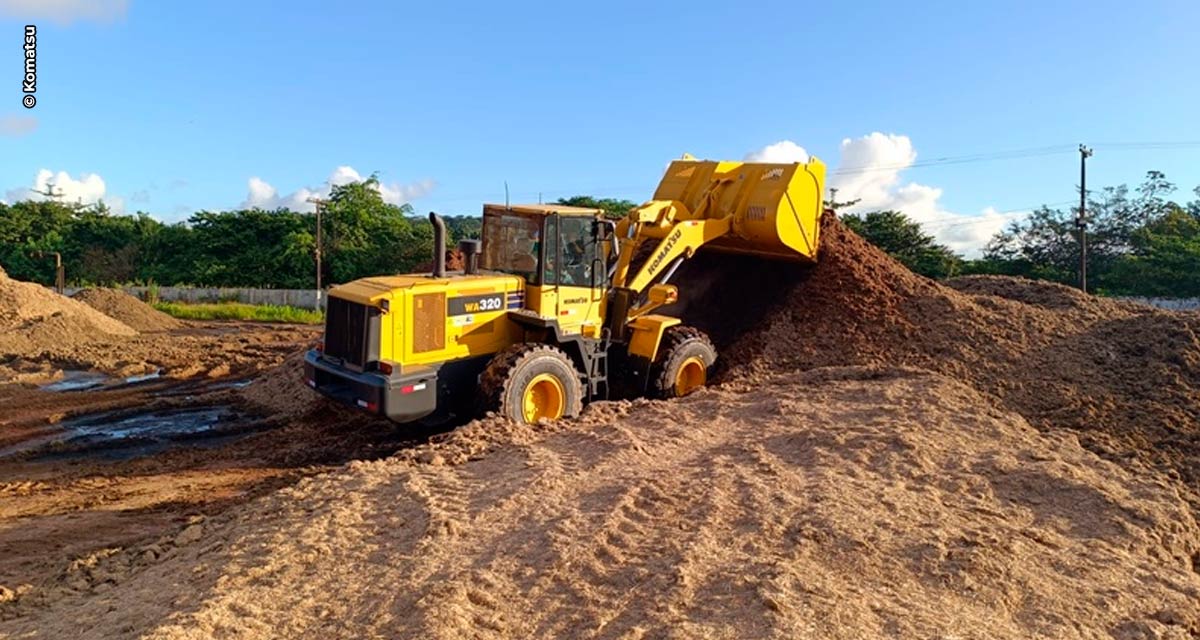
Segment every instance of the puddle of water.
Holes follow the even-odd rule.
[[[210,386],[213,389],[224,389],[226,388],[239,389],[247,387],[252,384],[253,380],[251,379],[247,379],[243,380],[239,380],[217,383]]]
[[[253,425],[246,422],[241,414],[226,406],[208,406],[186,409],[168,410],[130,415],[117,412],[107,412],[83,416],[63,421],[55,433],[0,450],[0,457],[27,452],[36,452],[33,459],[44,460],[54,458],[101,457],[113,459],[123,459],[152,454],[186,443],[202,446],[207,443],[215,444],[227,442],[246,435],[253,429]]]
[[[162,374],[162,369],[158,369],[151,373],[133,376],[125,378],[124,384],[135,384],[146,381],[158,379]]]
[[[64,370],[62,379],[42,386],[41,390],[51,392],[67,392],[105,390],[123,387],[159,379],[163,371],[159,369],[151,373],[132,376],[117,380],[105,374],[96,371]]]
[[[187,381],[150,392],[152,397],[183,397],[188,400],[208,392],[231,389],[242,389],[252,384],[253,379],[244,379],[242,380],[228,380],[216,382],[210,382],[205,380],[197,381]]]
[[[225,407],[207,407],[194,409],[133,415],[115,420],[105,415],[80,418],[64,421],[61,426],[71,435],[66,439],[68,443],[91,441],[118,440],[136,438],[167,439],[210,430],[231,412]]]
[[[100,387],[110,380],[109,376],[98,372],[69,370],[63,372],[63,379],[42,386],[41,390],[53,392],[80,391]]]

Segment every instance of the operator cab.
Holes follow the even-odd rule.
[[[600,249],[600,237],[603,215],[602,210],[559,205],[485,205],[482,231],[483,251],[481,261],[481,269],[520,276],[531,286],[603,287],[607,279],[606,257]]]

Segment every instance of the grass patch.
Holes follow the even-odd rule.
[[[234,320],[307,324],[320,324],[324,322],[324,314],[320,311],[281,305],[257,305],[235,302],[207,303],[197,303],[193,304],[173,302],[158,302],[151,306],[176,318],[191,320]]]

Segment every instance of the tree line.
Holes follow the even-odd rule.
[[[48,201],[24,201],[0,206],[0,264],[12,277],[49,284],[54,281],[53,251],[62,254],[69,284],[102,285],[155,282],[160,284],[231,287],[308,288],[315,286],[316,214],[286,210],[198,211],[186,221],[167,225],[143,213],[116,215],[102,204],[84,206]],[[1088,193],[1089,284],[1094,292],[1115,295],[1200,297],[1200,186],[1188,203],[1171,198],[1178,190],[1161,172],[1151,171],[1134,190],[1122,185]],[[918,273],[938,279],[963,274],[1014,275],[1076,284],[1079,254],[1076,209],[1042,207],[1011,223],[988,243],[979,259],[967,259],[941,244],[901,210],[839,215],[847,225]],[[426,218],[415,216],[412,206],[384,203],[375,178],[335,187],[321,212],[322,280],[326,283],[346,282],[364,276],[415,271],[428,264],[432,250],[432,230]],[[619,217],[635,205],[632,201],[578,196],[557,203],[603,209],[609,217]],[[476,216],[446,216],[450,241],[479,236],[481,220]],[[852,206],[854,202],[828,204],[835,210]]]
[[[1144,181],[1132,190],[1126,184],[1089,192],[1087,208],[1088,282],[1090,292],[1110,295],[1176,297],[1200,297],[1200,186],[1193,189],[1191,201],[1184,202],[1171,198],[1179,189],[1160,171],[1149,171]],[[887,211],[841,215],[843,221],[862,236],[883,248],[915,272],[935,278],[974,274],[998,274],[1048,280],[1074,286],[1078,283],[1080,248],[1077,225],[1078,207],[1062,209],[1043,206],[1012,222],[986,244],[979,259],[966,259],[940,243],[901,211]],[[836,208],[854,203],[832,203]]]
[[[107,285],[154,282],[159,284],[225,287],[314,288],[317,214],[283,209],[269,210],[198,211],[186,221],[167,225],[143,213],[116,216],[103,204],[84,206],[48,201],[23,201],[8,205],[0,204],[0,264],[13,278],[50,284],[54,279],[53,251],[61,254],[69,283],[76,285]],[[411,271],[431,261],[433,234],[427,219],[415,216],[411,206],[384,203],[373,177],[367,180],[334,187],[321,214],[322,283],[346,282],[363,276]],[[450,240],[479,236],[479,217],[451,216],[446,218]]]

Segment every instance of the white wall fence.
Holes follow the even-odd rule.
[[[1178,311],[1185,311],[1200,310],[1200,298],[1181,299],[1142,297],[1118,297],[1117,299],[1140,303],[1150,305],[1162,309]]]
[[[318,308],[317,292],[313,290],[234,288],[215,288],[159,286],[158,291],[159,300],[169,302],[183,302],[187,303],[236,301],[251,304],[263,304],[282,305],[310,309]],[[127,286],[119,288],[144,300],[146,296],[147,286]],[[72,296],[79,288],[66,288],[65,293]],[[320,306],[324,306],[325,296],[321,295]]]
[[[291,306],[301,308],[314,309],[318,307],[317,292],[313,290],[237,288],[216,288],[160,286],[158,290],[159,299],[163,301],[192,303],[236,301],[250,304],[267,304]],[[1178,299],[1141,297],[1118,297],[1117,299],[1141,303],[1164,309],[1180,311],[1200,310],[1200,298]],[[144,300],[147,288],[140,286],[127,286],[120,288]],[[66,288],[66,295],[72,295],[79,289],[75,288]],[[320,306],[324,307],[325,297],[321,295]]]

